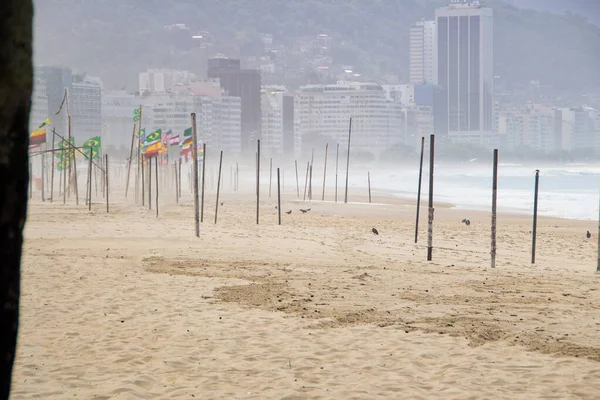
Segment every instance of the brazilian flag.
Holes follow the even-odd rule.
[[[134,114],[133,121],[139,121],[141,117],[141,108],[136,108],[138,109],[134,109]]]
[[[157,142],[161,141],[162,130],[158,128],[158,130],[152,132],[146,136],[144,143],[146,147],[151,145]]]
[[[89,159],[90,150],[92,153],[92,159],[96,159],[99,158],[99,151],[101,147],[101,138],[100,136],[96,136],[91,138],[84,142],[83,146],[84,148],[85,159]]]
[[[59,142],[58,146],[61,151],[54,152],[58,160],[57,164],[57,168],[59,171],[70,168],[71,163],[72,158],[73,160],[74,154],[74,149],[69,149],[69,141],[63,140]],[[72,137],[70,141],[72,147],[75,147],[75,141]]]

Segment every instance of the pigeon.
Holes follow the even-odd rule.
[[[376,228],[372,228],[372,233],[376,235],[379,235],[378,230]]]
[[[591,233],[588,231],[587,230],[586,236],[588,239],[591,238]]]
[[[468,219],[463,219],[461,222],[465,224],[467,226],[471,225],[470,224],[470,220]]]
[[[305,211],[311,211],[311,208],[310,208]]]
[[[278,206],[275,206],[275,209],[278,209]]]
[[[220,206],[223,206],[224,202],[222,202],[221,201]]]
[[[290,210],[285,213],[287,214],[291,214],[292,212],[292,210]]]
[[[299,210],[303,213],[306,213],[310,210],[301,209]]]

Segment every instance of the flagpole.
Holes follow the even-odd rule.
[[[130,178],[131,165],[133,153],[135,134],[136,129],[136,125],[134,122],[133,126],[132,137],[131,141],[130,154],[129,158],[127,175],[125,197],[127,198],[129,184]]]
[[[51,204],[53,202],[54,186],[54,174],[55,162],[54,160],[55,156],[54,152],[55,142],[55,128],[53,128],[52,131],[52,157],[51,155],[52,160],[51,165],[52,165],[51,174],[51,193],[50,200]]]

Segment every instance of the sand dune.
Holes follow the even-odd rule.
[[[415,399],[531,399],[596,398],[600,388],[600,310],[599,275],[595,274],[597,238],[585,239],[585,230],[596,231],[594,222],[540,219],[537,264],[530,265],[530,219],[517,216],[499,216],[497,269],[489,268],[489,214],[437,207],[434,229],[434,261],[426,262],[424,207],[418,245],[413,244],[414,205],[380,195],[373,200],[380,205],[311,202],[309,214],[297,211],[305,206],[288,193],[281,209],[294,211],[278,226],[274,199],[263,198],[261,224],[257,226],[251,197],[226,193],[215,225],[213,196],[209,196],[200,240],[194,237],[193,208],[187,197],[181,206],[163,198],[158,219],[152,211],[124,203],[116,204],[108,216],[99,205],[90,213],[81,206],[42,203],[34,199],[30,206],[23,265],[22,317],[12,399],[147,399],[151,398],[330,399],[410,398]],[[469,228],[459,222],[467,215],[472,222]],[[370,233],[377,226],[379,237]]]

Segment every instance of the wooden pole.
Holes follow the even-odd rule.
[[[192,150],[193,172],[193,186],[194,204],[195,232],[197,238],[200,234],[199,203],[198,194],[198,147],[197,134],[196,117],[196,113],[191,113],[192,131]],[[207,156],[204,152],[204,158]]]
[[[491,267],[495,269],[496,261],[496,237],[497,207],[497,189],[498,167],[498,149],[494,149],[493,156],[493,173],[492,196],[492,210],[491,233]]]
[[[233,165],[230,165],[230,180],[229,178],[230,191],[232,192],[235,190],[234,185],[234,176]]]
[[[206,145],[207,144],[203,143],[203,157],[202,166],[201,197],[201,217],[200,222],[203,222],[204,211],[205,195],[205,188],[206,184],[205,180],[206,162]]]
[[[434,168],[434,147],[435,137],[432,133],[430,136],[430,153],[429,184],[428,224],[428,239],[427,258],[428,262],[432,260],[433,238],[433,221],[434,217],[433,198],[433,190]]]
[[[155,181],[156,185],[155,189],[156,195],[155,193],[156,199],[155,203],[156,211],[156,216],[158,219],[159,211],[159,202],[158,204],[159,196],[159,180],[158,161],[158,155],[154,157],[155,161]],[[150,164],[149,169],[151,169],[151,165]]]
[[[54,192],[54,184],[55,164],[55,156],[54,152],[55,146],[55,128],[53,128],[52,132],[52,147],[53,153],[52,151],[51,172],[51,183],[50,196],[50,200],[51,204],[53,202]]]
[[[72,158],[73,172],[73,187],[76,200],[76,205],[79,205],[78,190],[77,167],[75,151],[70,148],[74,147],[71,143],[71,118],[69,114],[68,118],[69,140],[69,149],[70,147],[69,154],[70,158]],[[69,172],[71,173],[71,169]],[[68,99],[67,102],[68,105]]]
[[[90,147],[90,151],[88,159],[89,159],[88,166],[88,173],[86,191],[86,195],[88,203],[88,210],[91,211],[91,195],[92,189],[91,191],[92,183],[92,163],[93,149],[94,148]]]
[[[148,205],[150,211],[152,208],[151,193],[152,195],[152,159],[148,157],[146,157],[146,158],[148,165]]]
[[[306,201],[307,190],[308,182],[309,172],[310,166],[310,162],[307,162],[307,166],[305,182],[305,186],[304,190],[303,201]]]
[[[309,201],[312,200],[312,184],[314,156],[314,149],[313,147],[312,152],[310,164],[309,182],[308,189],[308,195]]]
[[[328,149],[328,144],[327,142],[325,149],[324,171],[323,186],[322,197],[322,201],[324,201],[325,190],[326,184],[327,163]]]
[[[219,199],[221,182],[222,163],[223,157],[223,152],[221,149],[220,155],[220,159],[219,164],[217,186],[216,202],[215,215],[215,220],[214,222],[216,225],[217,221],[219,203]]]
[[[338,141],[336,148],[336,161],[335,180],[335,203],[337,203],[338,199],[338,175],[339,155],[339,143]]]
[[[182,194],[182,190],[181,183],[182,183],[181,172],[182,161],[180,157],[178,163],[178,188],[179,188],[178,196],[180,199]]]
[[[299,198],[299,186],[298,173],[298,169],[297,160],[295,160],[295,171],[296,175],[297,191],[297,198]]]
[[[535,265],[536,245],[537,221],[538,201],[539,179],[539,170],[535,170],[535,175],[534,200],[533,220],[532,239],[532,252],[531,263]]]
[[[45,202],[45,184],[44,186],[45,178],[45,154],[42,154],[41,159],[41,192],[42,202]]]
[[[419,169],[418,187],[417,194],[416,220],[415,225],[415,243],[419,242],[418,241],[418,231],[419,223],[420,203],[421,196],[422,178],[423,167],[424,149],[424,145],[425,137],[422,137],[421,142],[421,151]]]
[[[145,178],[144,169],[145,159],[144,155],[143,155],[140,150],[141,164],[141,174],[140,178],[141,182],[142,205],[143,207],[145,204]]]
[[[256,217],[256,221],[258,225],[259,223],[259,213],[260,191],[260,138],[257,142],[257,163],[256,168],[257,166],[256,183],[256,190],[257,202]]]
[[[272,180],[272,158],[270,158],[270,162],[269,177],[269,198],[271,198]]]
[[[176,201],[177,205],[179,202],[179,188],[178,173],[178,169],[177,162],[174,162],[174,167],[175,179],[174,183],[175,187]]]
[[[368,170],[368,187],[369,199],[369,203],[371,203],[371,186],[370,177],[370,173]]]
[[[278,208],[278,224],[281,225],[281,196],[280,177],[280,170],[281,169],[277,168],[277,180]]]
[[[600,216],[599,214],[598,232],[598,243],[597,262],[597,267],[596,272],[599,273],[600,273]],[[600,206],[599,208],[599,213],[600,211]]]
[[[349,170],[350,150],[351,140],[352,120],[352,118],[350,118],[349,127],[348,145],[347,158],[346,177],[345,194],[345,198],[344,203],[347,203],[348,199],[348,188]]]
[[[235,190],[238,191],[239,191],[239,166],[237,162],[236,161],[236,165],[235,182]]]
[[[142,206],[146,205],[145,204],[145,186],[144,163],[145,160],[141,151],[141,131],[143,112],[142,105],[140,105],[140,120],[138,134],[138,163],[139,161],[138,167],[138,171],[141,183],[141,188]],[[140,165],[141,167],[141,173],[140,170]]]
[[[71,172],[72,174],[72,163],[70,150],[71,140],[71,128],[69,106],[68,90],[65,87],[65,102],[66,106],[67,118],[68,148],[68,152],[67,154],[69,162],[68,163],[68,184],[64,187],[68,187],[69,193],[70,198],[70,193],[72,189],[71,182],[72,177]]]
[[[125,197],[127,198],[129,185],[130,177],[131,165],[132,161],[133,153],[135,138],[136,125],[134,122],[133,127],[130,150],[130,154],[128,162],[126,185]]]
[[[108,155],[106,154],[104,155],[105,161],[105,176],[106,196],[106,210],[108,214],[109,212],[109,170]]]

